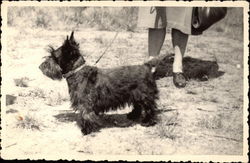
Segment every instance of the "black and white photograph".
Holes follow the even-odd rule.
[[[101,160],[116,161],[120,160],[129,161],[225,161],[230,162],[235,161],[248,162],[248,133],[249,127],[247,122],[248,114],[248,89],[249,25],[248,21],[249,4],[243,1],[227,2],[171,2],[167,1],[133,2],[58,2],[4,2],[1,6],[1,15],[2,19],[1,32],[1,151],[0,157],[5,160],[41,159],[50,160]]]

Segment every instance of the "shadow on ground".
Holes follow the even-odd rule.
[[[76,121],[77,114],[76,113],[72,111],[73,112],[60,113],[54,116],[58,121],[63,122],[72,122]]]
[[[104,124],[104,128],[108,127],[125,127],[134,126],[132,125],[136,123],[128,119],[127,118],[127,114],[105,114],[101,115],[101,117],[106,123]],[[77,120],[77,114],[79,113],[71,112],[68,112],[64,113],[60,113],[54,116],[58,121],[63,122],[73,122]]]
[[[135,120],[134,121],[130,120],[127,118],[127,114],[126,113],[124,114],[105,114],[101,115],[101,117],[105,123],[103,128],[121,127],[129,127],[133,126],[137,124],[140,124],[141,119]],[[73,112],[70,112],[60,113],[54,116],[58,121],[63,122],[75,122],[77,119],[77,114],[79,113],[76,113],[72,111]],[[155,111],[156,119],[157,122],[159,117],[156,115],[163,113],[161,112],[166,112],[173,111],[173,109],[167,110],[165,110],[159,109]]]

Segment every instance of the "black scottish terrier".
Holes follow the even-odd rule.
[[[140,119],[141,125],[146,126],[155,125],[155,109],[157,108],[156,101],[158,98],[158,91],[154,76],[152,72],[152,66],[146,64],[142,65],[126,66],[109,69],[102,69],[92,66],[86,65],[83,57],[79,50],[79,45],[75,40],[72,31],[70,38],[67,37],[62,46],[57,49],[50,47],[49,51],[51,55],[46,58],[46,59],[39,67],[44,74],[54,80],[60,80],[64,77],[67,81],[72,107],[80,112],[77,119],[77,123],[83,134],[88,134],[101,128],[105,123],[102,117],[102,113],[112,110],[116,110],[123,107],[127,104],[133,106],[133,110],[126,117],[131,120],[136,120]]]

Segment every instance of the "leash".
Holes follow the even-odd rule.
[[[113,39],[110,43],[109,46],[107,46],[105,50],[95,63],[94,65],[96,65],[104,55],[108,49],[113,43],[117,36],[119,32],[116,32],[116,34]],[[64,76],[62,77],[67,78],[78,71],[82,69],[85,65],[82,65],[80,66],[74,70],[71,71],[65,74],[62,75]]]
[[[110,46],[111,46],[118,35],[119,31],[117,32],[116,33],[116,34],[113,39],[110,43],[109,46],[107,46],[105,50],[102,54],[97,60],[94,65],[96,65],[104,55]]]

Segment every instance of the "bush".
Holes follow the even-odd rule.
[[[101,30],[121,30],[119,29],[133,31],[136,26],[137,16],[137,7],[8,7],[8,25],[16,27],[39,27],[47,29],[52,29],[54,30],[61,29],[85,27],[95,27]]]
[[[40,130],[40,128],[42,125],[38,120],[33,117],[29,115],[27,115],[23,117],[19,115],[18,117],[17,115],[17,127],[23,128],[26,129],[36,130]]]
[[[28,87],[29,78],[25,77],[23,77],[19,79],[14,79],[14,82],[16,86],[21,87]]]
[[[15,27],[27,27],[36,28],[38,27],[53,30],[63,30],[72,29],[76,30],[80,28],[96,28],[100,30],[121,31],[119,30],[134,31],[137,25],[138,7],[8,7],[8,25]],[[237,7],[239,8],[228,8],[228,12],[225,18],[219,22],[213,25],[208,31],[214,31],[221,34],[224,34],[234,39],[242,40],[243,36],[243,8]]]

